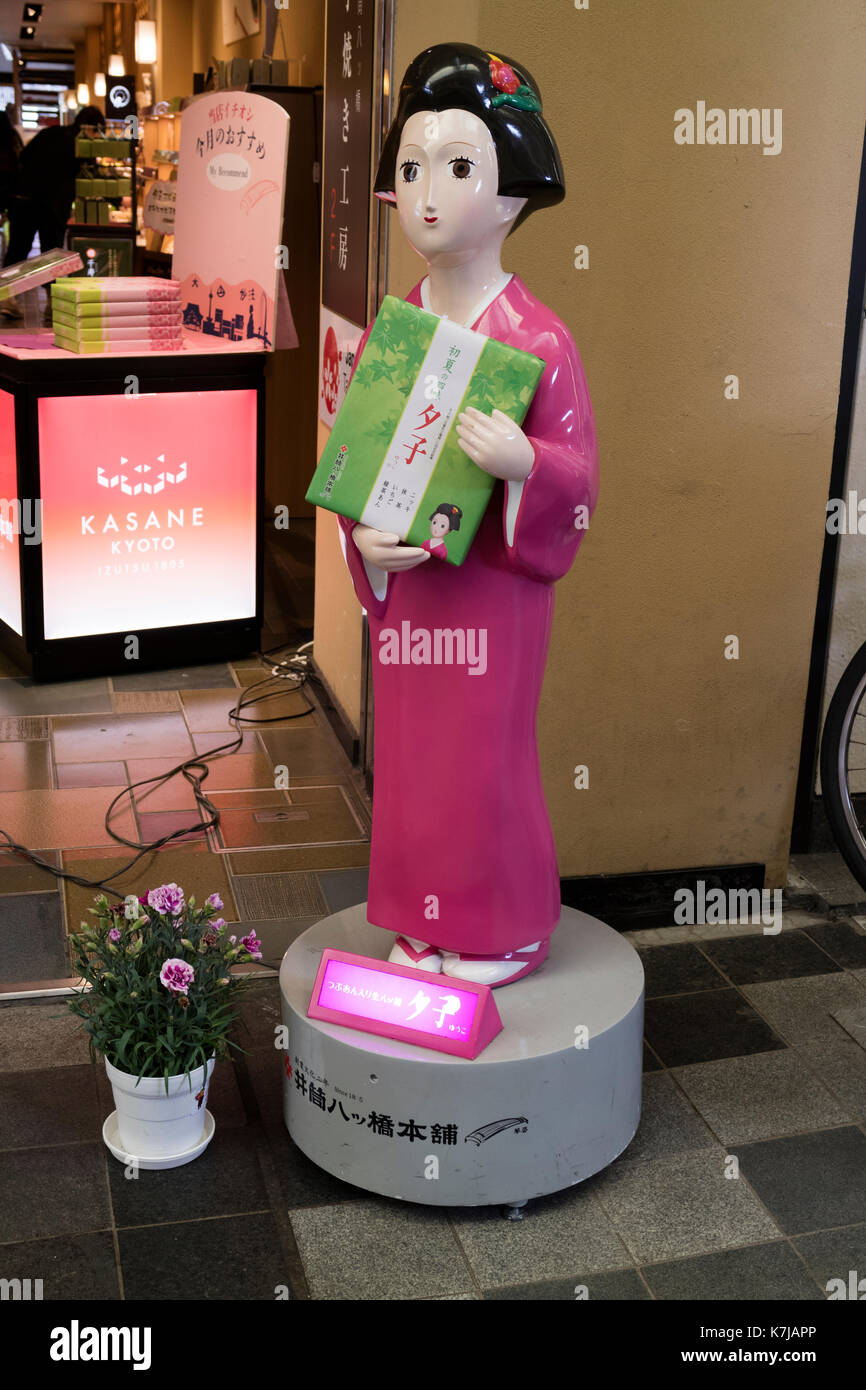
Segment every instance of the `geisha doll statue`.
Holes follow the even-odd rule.
[[[406,301],[535,355],[546,365],[522,427],[501,412],[462,411],[455,426],[461,446],[473,463],[497,480],[479,529],[461,566],[446,563],[448,535],[460,526],[459,508],[445,497],[432,514],[430,540],[421,548],[400,543],[397,536],[340,518],[354,588],[369,617],[375,693],[375,780],[367,920],[395,934],[390,961],[494,987],[519,981],[545,961],[561,911],[557,862],[539,769],[535,724],[553,612],[553,585],[571,566],[597,499],[597,444],[593,413],[580,358],[566,325],[500,264],[504,239],[530,213],[561,201],[565,188],[557,147],[543,115],[541,93],[530,73],[516,62],[465,44],[440,44],[422,52],[407,69],[374,184],[376,196],[395,204],[402,231],[429,268]],[[486,652],[485,666],[379,661],[382,637],[407,629],[462,631]]]

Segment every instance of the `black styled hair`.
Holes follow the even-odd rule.
[[[73,128],[77,131],[86,126],[98,129],[104,129],[106,124],[104,115],[98,107],[91,105],[87,105],[79,109],[72,124]]]
[[[533,210],[560,202],[565,197],[564,176],[557,146],[543,115],[539,85],[525,67],[504,56],[462,43],[439,44],[422,51],[407,68],[400,89],[396,112],[382,150],[373,192],[394,202],[397,157],[403,128],[408,118],[420,111],[440,111],[452,108],[465,109],[481,119],[490,132],[497,155],[499,174],[498,192],[504,196],[526,197],[528,201],[511,226],[513,231]]]
[[[432,521],[435,516],[440,514],[445,516],[449,521],[450,525],[449,530],[457,532],[460,528],[460,523],[463,513],[461,509],[454,504],[440,504],[427,520]]]

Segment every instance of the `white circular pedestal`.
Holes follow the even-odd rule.
[[[280,969],[283,1021],[287,1026],[289,1063],[284,1070],[284,1119],[294,1142],[310,1159],[330,1173],[367,1191],[429,1205],[520,1204],[579,1183],[611,1163],[627,1147],[639,1123],[641,1094],[644,974],[637,952],[622,936],[595,918],[565,906],[545,964],[521,981],[492,991],[504,1028],[474,1061],[305,1017],[323,949],[330,947],[384,960],[390,951],[394,935],[366,922],[364,903],[329,916],[304,932],[287,951]]]

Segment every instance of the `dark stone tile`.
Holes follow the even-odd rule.
[[[97,1099],[95,1068],[91,1063],[80,1065],[14,1072],[0,1072],[0,1150],[101,1140],[102,1119]]]
[[[713,940],[704,943],[703,950],[735,985],[758,983],[814,975],[825,975],[841,968],[833,963],[821,948],[802,931],[782,931],[776,935],[752,935],[729,939]]]
[[[847,969],[866,967],[866,934],[857,932],[850,923],[841,922],[809,927],[806,930],[808,936],[839,965]]]
[[[669,1073],[660,1072],[646,1077],[643,1082],[641,1116],[638,1129],[624,1154],[629,1160],[658,1158],[670,1154],[711,1147],[716,1141],[707,1126],[675,1085]]]
[[[768,1300],[789,1301],[820,1301],[824,1296],[787,1242],[773,1242],[741,1249],[724,1251],[657,1265],[645,1266],[640,1270],[657,1300],[749,1301]]]
[[[238,999],[238,1019],[232,1033],[232,1038],[245,1052],[257,1048],[274,1048],[275,1030],[281,1023],[281,1000],[278,977],[258,980],[245,987]]]
[[[101,1141],[97,1144],[68,1145],[7,1151],[2,1159],[3,1179],[0,1188],[0,1243],[108,1229],[110,1223],[105,1168],[106,1160],[113,1162]]]
[[[5,894],[0,899],[0,983],[8,984],[17,982],[67,978],[71,975],[68,959],[61,896],[57,891]]]
[[[0,1257],[3,1279],[42,1279],[42,1300],[47,1301],[68,1301],[79,1302],[83,1300],[118,1301],[120,1296],[112,1232],[108,1231],[96,1232],[4,1245]]]
[[[49,1060],[53,1067],[66,1067],[91,1062],[87,1038],[79,1020],[70,1012],[64,999],[49,997],[31,1003],[19,1000],[0,1002],[0,1072],[40,1071],[45,1069],[44,1063]]]
[[[274,1301],[277,1288],[289,1286],[289,1280],[275,1219],[268,1213],[203,1221],[187,1221],[119,1231],[118,1240],[126,1300],[158,1300],[175,1301],[208,1300],[240,1301],[261,1300]]]
[[[294,1143],[284,1125],[269,1127],[267,1134],[268,1142],[275,1165],[284,1203],[289,1209],[356,1201],[370,1194],[333,1176],[313,1163]]]
[[[318,878],[329,912],[334,913],[348,907],[366,902],[368,893],[368,879],[369,869],[355,869],[324,871],[319,872]]]
[[[737,1149],[741,1170],[785,1234],[799,1234],[866,1221],[866,1136],[853,1126],[745,1145]]]
[[[847,1295],[850,1272],[856,1271],[857,1281],[866,1276],[866,1223],[800,1237],[792,1243],[802,1255],[821,1287],[826,1290],[830,1280],[841,1279],[845,1282]]]
[[[232,674],[227,664],[219,663],[161,671],[145,671],[140,673],[119,675],[112,678],[113,686],[116,691],[176,691],[188,689],[225,688],[233,685]]]
[[[486,1290],[484,1294],[485,1301],[602,1301],[636,1301],[649,1300],[651,1295],[635,1270],[626,1269],[612,1272],[577,1275],[572,1278]]]
[[[866,891],[855,879],[840,855],[835,850],[831,852],[805,854],[792,857],[791,865],[802,878],[815,889],[820,901],[825,907],[861,911],[866,907]]]
[[[644,967],[646,980],[646,998],[725,988],[726,982],[715,968],[694,944],[688,943],[678,943],[673,945],[652,947],[638,951]]]
[[[781,1049],[785,1044],[736,989],[727,989],[648,1000],[645,1009],[645,1036],[665,1066],[669,1067]]]
[[[644,1040],[643,1055],[643,1065],[642,1069],[644,1074],[662,1070],[662,1064],[648,1044]]]
[[[220,1129],[217,1119],[216,1131],[210,1145],[201,1156],[186,1165],[168,1170],[140,1170],[137,1178],[126,1178],[123,1163],[109,1156],[109,1176],[115,1221],[118,1228],[260,1211],[268,1208],[269,1204],[251,1131],[236,1127]]]
[[[262,1121],[267,1128],[284,1129],[282,1102],[285,1053],[273,1048],[257,1048],[245,1054],[244,1063],[249,1073]]]

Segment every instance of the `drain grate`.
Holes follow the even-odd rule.
[[[51,736],[50,719],[40,717],[0,718],[0,741],[24,741],[46,739]]]
[[[324,915],[327,910],[316,875],[304,872],[288,872],[284,873],[239,876],[234,879],[233,885],[242,921],[281,920]]]

